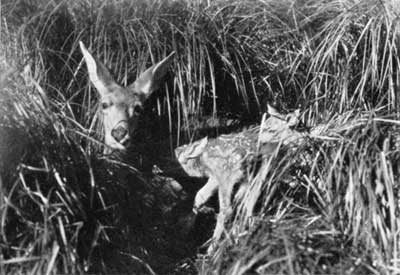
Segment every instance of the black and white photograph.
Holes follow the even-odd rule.
[[[242,275],[400,275],[400,0],[0,0],[0,274],[33,274]]]

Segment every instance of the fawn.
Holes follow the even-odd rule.
[[[270,157],[278,150],[280,146],[295,142],[302,138],[303,134],[292,129],[299,121],[299,111],[283,115],[279,113],[272,107],[268,105],[268,112],[270,116],[260,127],[256,127],[237,133],[220,136],[214,139],[204,138],[191,144],[181,146],[175,149],[175,155],[182,167],[189,176],[196,177],[204,177],[209,178],[207,182],[197,193],[194,201],[193,212],[196,213],[201,209],[214,193],[218,192],[219,206],[220,210],[217,217],[217,221],[213,236],[214,241],[219,239],[223,233],[225,220],[232,212],[231,198],[235,184],[243,180],[248,171],[247,169],[260,158]],[[210,245],[209,253],[212,249]]]
[[[102,112],[105,140],[105,145],[104,154],[111,153],[113,150],[126,151],[130,144],[133,135],[138,126],[138,122],[142,113],[144,103],[152,93],[160,86],[163,77],[166,73],[174,58],[174,51],[161,61],[152,66],[142,73],[139,76],[133,83],[125,87],[120,85],[115,81],[106,67],[101,62],[91,55],[83,43],[79,41],[80,47],[87,65],[90,80],[97,90],[100,97],[100,105]]]

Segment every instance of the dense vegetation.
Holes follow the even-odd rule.
[[[207,0],[63,1],[24,0],[20,1],[1,1],[0,88],[0,273],[74,274],[86,272],[97,273],[246,274],[400,274],[399,108],[400,70],[400,6],[397,0],[297,0]],[[142,126],[161,140],[171,138],[172,147],[204,134],[201,121],[219,118],[240,120],[240,126],[258,122],[268,101],[284,112],[301,107],[303,122],[309,127],[322,127],[319,137],[306,142],[294,152],[288,152],[248,179],[252,183],[244,198],[237,200],[237,211],[216,251],[206,259],[198,254],[201,243],[211,236],[213,219],[205,216],[201,222],[193,222],[184,209],[166,217],[162,206],[166,199],[146,180],[148,176],[129,164],[101,155],[101,125],[97,109],[97,94],[89,82],[79,46],[80,39],[102,61],[108,66],[121,84],[130,83],[142,71],[175,50],[176,58],[164,87],[150,98]],[[217,132],[222,132],[224,127],[217,124]]]

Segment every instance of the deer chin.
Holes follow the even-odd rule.
[[[116,141],[105,145],[104,150],[104,155],[109,155],[117,153],[126,153],[128,150],[129,144],[122,144]]]
[[[128,135],[121,140],[119,142],[110,135],[106,135],[105,140],[105,152],[106,150],[109,154],[110,153],[114,151],[119,151],[123,152],[127,151],[131,144],[131,139]]]
[[[124,152],[128,150],[129,144],[130,143],[124,143],[124,144],[117,142],[111,146],[114,150],[116,150]]]

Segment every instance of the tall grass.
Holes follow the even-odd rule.
[[[249,178],[250,186],[244,196],[237,198],[237,211],[227,236],[211,260],[201,267],[202,273],[208,274],[211,270],[226,274],[245,274],[251,271],[270,274],[278,273],[299,274],[390,274],[398,272],[398,265],[395,260],[398,254],[398,235],[399,220],[395,213],[398,208],[398,188],[394,182],[399,176],[398,166],[399,158],[396,142],[398,136],[393,133],[393,125],[370,113],[356,113],[352,111],[332,119],[326,124],[313,130],[312,135],[317,134],[318,138],[311,140],[276,160],[265,164],[254,178]]]
[[[145,69],[174,50],[177,54],[165,87],[151,98],[146,107],[151,116],[144,118],[142,127],[158,139],[175,136],[174,146],[195,136],[202,130],[191,126],[193,121],[221,118],[234,118],[246,123],[258,122],[267,102],[273,103],[285,111],[301,105],[305,122],[317,133],[306,144],[270,163],[249,181],[252,187],[247,192],[248,199],[238,206],[237,215],[227,227],[229,237],[222,240],[213,258],[199,263],[199,272],[312,274],[341,272],[395,274],[399,271],[398,169],[397,124],[399,101],[397,92],[400,86],[399,33],[400,8],[396,1],[334,1],[254,0],[236,1],[157,1],[48,1],[1,1],[0,87],[1,219],[1,271],[29,273],[136,272],[178,272],[178,261],[189,254],[182,244],[176,255],[162,248],[176,228],[168,226],[162,216],[165,199],[142,173],[128,164],[101,157],[101,122],[97,112],[97,94],[89,83],[78,44],[81,39],[98,58],[108,66],[121,84],[129,84]],[[120,251],[119,257],[111,257],[112,251]],[[187,272],[194,272],[192,263]]]

